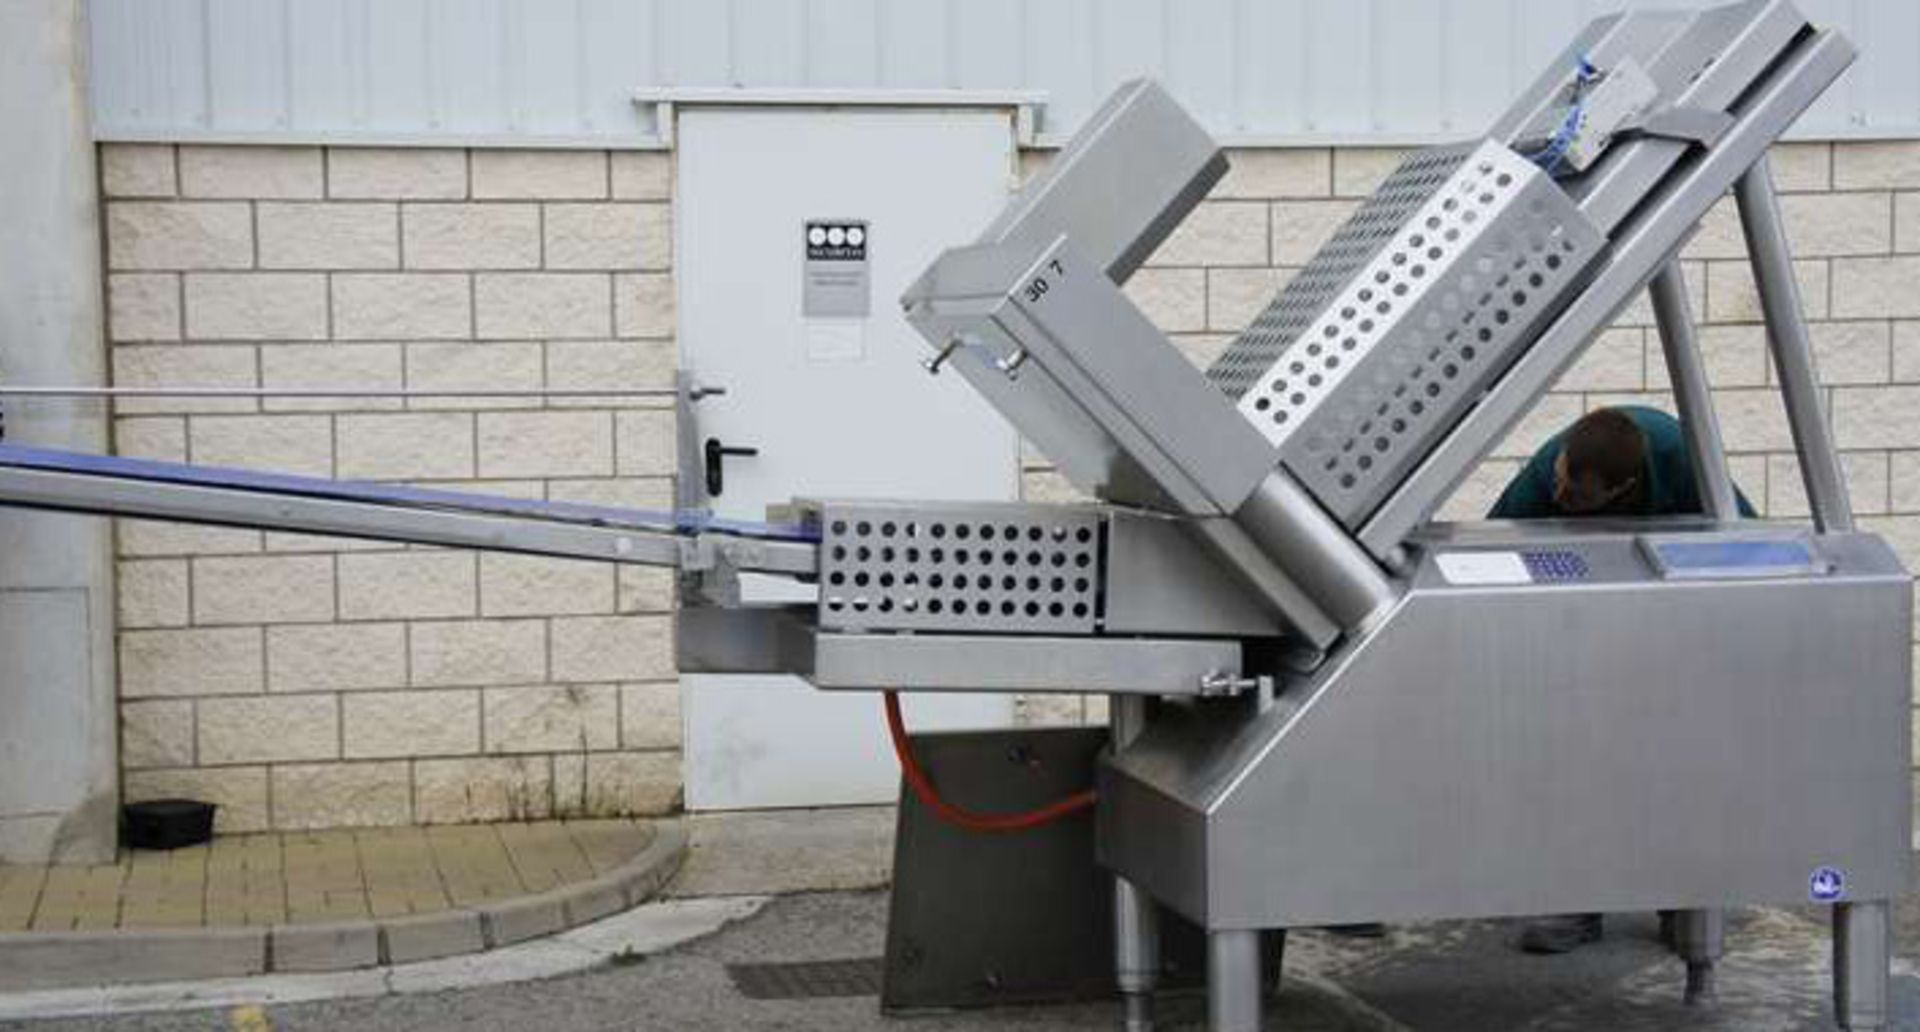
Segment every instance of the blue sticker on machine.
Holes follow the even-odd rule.
[[[1845,874],[1835,867],[1822,866],[1815,869],[1809,877],[1809,898],[1816,903],[1829,903],[1841,900],[1845,897],[1846,891]]]

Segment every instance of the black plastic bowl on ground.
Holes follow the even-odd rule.
[[[136,849],[170,850],[210,842],[216,804],[182,799],[163,799],[125,805],[125,840],[128,847]]]

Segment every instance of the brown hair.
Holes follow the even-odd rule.
[[[1617,488],[1642,475],[1648,452],[1648,444],[1645,434],[1630,416],[1616,409],[1602,408],[1586,414],[1567,431],[1563,444],[1568,475],[1576,480],[1593,475],[1608,489]]]

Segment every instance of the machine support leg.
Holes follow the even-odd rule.
[[[1677,261],[1670,259],[1649,283],[1648,289],[1686,442],[1695,470],[1704,511],[1718,520],[1739,519],[1735,490],[1728,472],[1722,439],[1687,297],[1685,279]]]
[[[1262,933],[1262,949],[1263,977],[1267,996],[1277,996],[1282,991],[1284,976],[1284,961],[1287,929],[1268,929]]]
[[[1262,1025],[1261,933],[1257,930],[1219,930],[1208,934],[1208,1032],[1260,1032]]]
[[[1889,987],[1892,938],[1891,906],[1885,899],[1872,901],[1836,904],[1833,908],[1833,947],[1836,1018],[1840,1027],[1855,1032],[1884,1029],[1889,1019]]]
[[[1124,878],[1116,877],[1114,885],[1114,938],[1116,983],[1122,999],[1124,1032],[1152,1032],[1154,1025],[1154,998],[1160,965],[1157,907],[1153,899]],[[1115,695],[1108,698],[1112,748],[1117,752],[1131,744],[1146,726],[1147,701],[1144,697]]]
[[[1716,1001],[1715,964],[1723,954],[1724,912],[1718,909],[1693,909],[1679,912],[1677,916],[1677,945],[1686,965],[1687,977],[1684,1000],[1687,1005],[1710,1004]]]
[[[1815,527],[1821,533],[1849,532],[1854,528],[1853,514],[1823,409],[1810,340],[1768,162],[1764,156],[1736,181],[1735,197],[1766,324],[1773,357]]]

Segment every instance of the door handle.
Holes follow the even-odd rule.
[[[704,471],[707,494],[711,497],[717,497],[723,493],[724,483],[724,460],[726,456],[747,457],[757,456],[759,452],[757,448],[724,445],[717,437],[708,437],[704,444]]]

